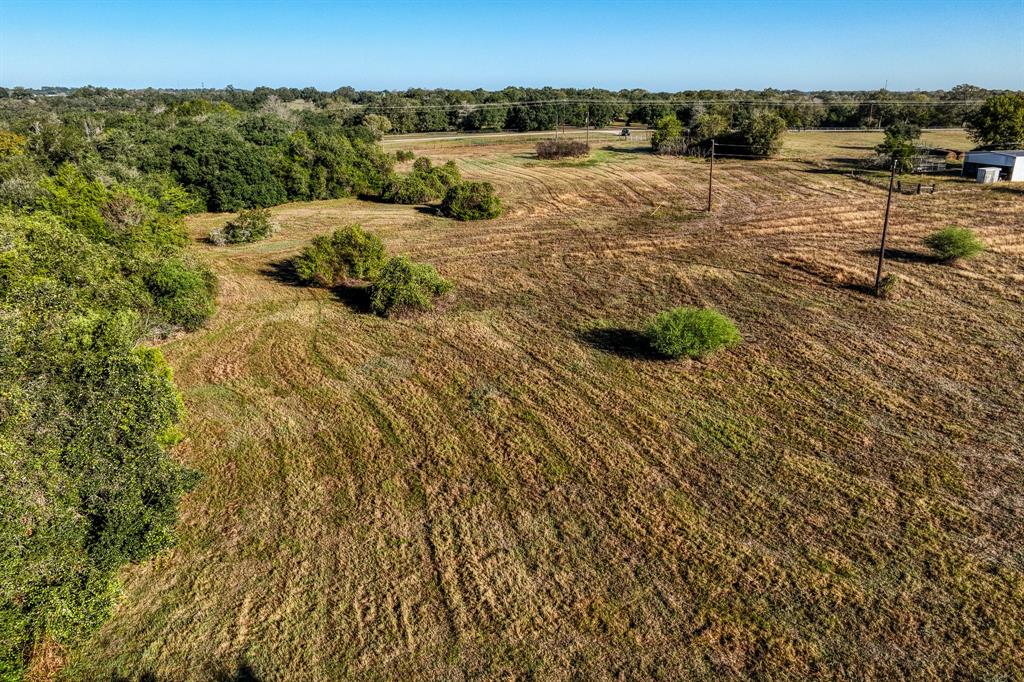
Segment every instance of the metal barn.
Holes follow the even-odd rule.
[[[1000,169],[999,179],[1012,182],[1024,182],[1024,150],[1009,150],[1005,151],[982,151],[968,152],[964,158],[962,176],[974,178],[980,168],[996,167]]]

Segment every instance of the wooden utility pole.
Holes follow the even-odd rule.
[[[897,165],[897,160],[894,159],[892,165],[884,220],[879,253],[875,284],[875,292],[876,296],[879,294],[884,260],[888,226],[889,224],[893,190]]]
[[[589,121],[590,107],[589,103],[587,107],[586,124],[586,143],[589,148]]]
[[[715,152],[715,142],[713,138],[711,141],[710,164],[709,171],[708,194],[707,211],[711,214],[713,207],[712,197],[713,179],[713,175]]]

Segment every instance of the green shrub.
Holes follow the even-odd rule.
[[[984,250],[985,246],[974,234],[971,230],[951,226],[926,237],[924,241],[925,245],[936,253],[939,258],[946,261],[951,261],[962,258],[971,258]]]
[[[315,238],[293,261],[294,270],[300,281],[313,286],[329,287],[337,285],[349,279],[369,280],[374,278],[383,264],[385,256],[385,248],[378,236],[365,232],[357,223],[335,231],[331,236],[322,235]]]
[[[752,154],[759,156],[775,156],[781,149],[783,136],[787,129],[786,121],[773,111],[759,111],[753,113],[744,123],[741,128],[742,135]]]
[[[180,326],[187,330],[194,330],[200,327],[213,312],[214,275],[208,269],[180,258],[161,258],[144,276],[144,283],[153,298],[154,304],[160,318],[174,325]]]
[[[416,158],[412,173],[406,176],[393,175],[388,178],[381,193],[381,198],[387,202],[401,204],[421,204],[442,199],[449,189],[462,181],[461,174],[453,161],[449,161],[442,166],[434,167],[428,157]]]
[[[453,285],[439,275],[432,265],[413,262],[404,256],[390,258],[371,285],[371,310],[377,314],[385,316],[404,309],[428,310],[432,308],[434,299],[450,290]]]
[[[210,238],[213,243],[220,245],[255,242],[266,238],[272,234],[273,228],[270,218],[269,209],[257,208],[255,209],[243,209],[235,219],[229,222],[223,227],[211,231]]]
[[[418,173],[403,177],[396,176],[389,179],[385,185],[381,197],[384,201],[397,204],[422,204],[437,200],[439,196],[437,191]]]
[[[438,184],[439,188],[439,197],[443,197],[449,189],[463,182],[461,174],[455,162],[450,160],[441,166],[432,168],[429,176],[434,179]]]
[[[685,149],[685,141],[683,137],[683,128],[681,123],[675,115],[670,113],[660,117],[655,124],[655,129],[651,137],[652,147],[656,153],[682,153]]]
[[[743,340],[734,324],[727,318],[714,310],[680,307],[659,313],[647,326],[646,333],[649,342],[654,349],[665,356],[675,358],[681,357],[700,358],[720,348],[733,346]]]
[[[468,220],[489,219],[498,217],[502,211],[502,205],[500,199],[496,196],[494,188],[489,182],[464,182],[450,188],[445,195],[441,207],[442,213],[447,216],[459,220]]]
[[[396,161],[400,163],[413,160],[415,157],[415,153],[410,150],[396,150],[395,155]]]

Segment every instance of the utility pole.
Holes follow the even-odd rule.
[[[875,294],[878,296],[880,289],[885,250],[892,200],[893,189],[897,164],[897,160],[894,159],[892,165],[885,214],[877,267],[875,285]]]
[[[590,106],[588,103],[587,107],[586,122],[586,143],[589,148],[589,124]]]
[[[713,175],[715,152],[715,140],[711,139],[711,149],[708,186],[708,194],[707,211],[711,214],[713,205],[712,200]]]
[[[556,117],[555,134],[555,138],[556,142],[558,138],[559,120],[559,114],[560,108],[556,102]]]

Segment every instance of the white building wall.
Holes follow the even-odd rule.
[[[1015,157],[1015,162],[1009,180],[1012,182],[1024,182],[1024,157]]]

